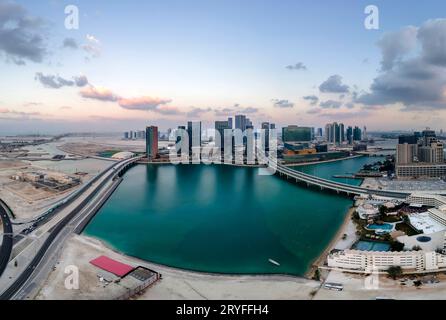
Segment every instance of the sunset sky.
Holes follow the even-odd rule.
[[[293,0],[128,0],[124,1],[112,0],[66,1],[50,0],[0,1],[0,134],[31,133],[50,133],[72,131],[118,131],[142,128],[146,125],[157,125],[163,130],[183,124],[188,120],[201,119],[209,128],[217,121],[241,112],[251,118],[256,127],[263,121],[275,122],[279,126],[291,124],[320,127],[335,120],[350,125],[366,126],[371,130],[421,129],[425,127],[445,130],[446,110],[446,1],[394,0],[390,1],[332,0],[319,1]],[[369,30],[364,27],[365,7],[371,3],[379,8],[379,30]],[[65,29],[66,5],[76,5],[80,11],[79,30]]]

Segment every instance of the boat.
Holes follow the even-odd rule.
[[[281,266],[279,265],[281,264],[276,261],[272,259],[269,259],[268,261],[273,264],[277,266]]]

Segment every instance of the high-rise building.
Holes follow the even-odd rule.
[[[418,140],[416,136],[414,135],[402,135],[398,137],[398,144],[406,144],[404,143],[411,144],[417,144],[418,142]]]
[[[350,125],[347,129],[346,134],[347,140],[349,145],[352,145],[353,143],[353,129]]]
[[[289,142],[310,142],[312,139],[312,131],[310,127],[301,127],[294,125],[289,125],[291,126],[283,127],[282,130],[282,140],[284,143]]]
[[[254,129],[252,122],[249,118],[246,118],[246,123],[245,121],[246,126],[245,124],[245,129]]]
[[[362,139],[362,132],[360,128],[356,126],[355,126],[353,130],[353,141],[361,141]]]
[[[408,164],[412,163],[416,161],[418,156],[418,145],[405,142],[397,145],[396,162],[397,166],[399,164]]]
[[[228,124],[230,129],[234,128],[233,127],[233,119],[234,118],[230,117],[228,119]]]
[[[158,155],[158,127],[154,126],[149,126],[147,127],[146,128],[146,149],[147,157],[150,159],[155,159]]]
[[[326,134],[325,139],[326,137],[327,142],[338,145],[342,144],[345,140],[345,131],[344,124],[335,122],[334,123],[326,125]]]
[[[215,140],[216,146],[222,148],[220,149],[224,149],[225,145],[224,142],[225,134],[225,130],[231,130],[232,128],[232,119],[230,118],[229,117],[228,121],[215,121],[215,131],[219,133],[220,136],[218,140],[217,138],[217,134],[216,133],[216,138]]]
[[[194,150],[193,148],[195,148],[195,154],[200,153],[201,151],[201,143],[202,125],[200,121],[189,121],[187,126],[187,130],[189,138],[189,151],[191,155]]]
[[[265,146],[264,144],[265,150],[269,150],[269,140],[270,132],[271,124],[268,122],[263,122],[261,125],[261,129],[264,130],[265,140]]]
[[[241,129],[239,130],[245,131],[246,129],[246,116],[244,115],[236,115],[235,118],[235,129]]]
[[[406,135],[400,136],[398,140],[397,153],[396,161],[397,165],[406,165],[418,162],[424,164],[428,163],[431,164],[444,164],[444,144],[437,139],[434,131],[430,130],[425,130],[422,134]]]

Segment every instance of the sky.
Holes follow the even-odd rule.
[[[184,124],[188,120],[203,120],[204,126],[212,127],[215,120],[223,120],[236,114],[247,114],[257,128],[262,121],[275,122],[277,126],[292,125],[322,127],[327,123],[337,121],[349,125],[367,126],[369,131],[418,130],[428,127],[438,130],[446,127],[446,2],[441,0],[420,1],[412,0],[375,1],[349,0],[188,0],[126,0],[96,0],[80,1],[44,0],[10,1],[0,0],[0,130],[0,134],[119,131],[141,129],[148,125],[157,125],[162,130]],[[379,24],[376,29],[365,28],[365,21],[369,15],[364,10],[372,4],[379,10]],[[66,8],[69,4],[79,11],[77,30],[66,25]]]

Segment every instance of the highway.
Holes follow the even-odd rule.
[[[348,195],[372,195],[392,198],[405,199],[410,195],[410,193],[394,191],[369,189],[357,186],[345,184],[307,174],[296,170],[291,169],[283,165],[277,163],[276,159],[266,158],[259,153],[259,158],[272,169],[276,168],[276,173],[296,180],[296,182],[302,182],[322,189],[326,189],[341,193],[345,193]]]
[[[0,296],[0,300],[8,300],[14,297],[14,296],[29,279],[39,265],[46,253],[62,230],[87,206],[89,205],[92,200],[105,185],[108,182],[118,174],[123,169],[127,166],[139,160],[139,158],[132,158],[134,159],[124,160],[111,166],[100,175],[101,177],[107,174],[107,175],[99,185],[94,188],[88,196],[84,199],[69,213],[48,232],[48,236],[24,271],[19,275],[9,288],[6,289]],[[76,198],[80,197],[79,193]]]
[[[3,226],[3,239],[0,251],[0,276],[2,275],[8,264],[11,255],[13,244],[13,230],[11,222],[8,214],[9,208],[1,199],[0,201],[0,216],[2,220]]]

